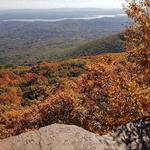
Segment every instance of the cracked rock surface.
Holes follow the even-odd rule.
[[[122,126],[117,129],[114,133],[112,133],[102,136],[89,132],[79,127],[71,125],[55,124],[42,128],[36,131],[33,131],[21,134],[21,135],[8,138],[1,141],[0,142],[0,150],[129,150],[127,149],[136,150],[150,150],[150,117],[147,117],[131,123],[130,123],[125,126]]]

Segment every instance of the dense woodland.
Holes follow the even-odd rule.
[[[126,35],[121,38],[126,39],[125,48],[126,52],[116,53],[111,53],[93,56],[87,56],[61,61],[49,61],[29,66],[1,67],[0,74],[0,137],[1,139],[24,132],[36,129],[54,123],[64,123],[77,125],[95,133],[101,134],[105,134],[121,125],[146,116],[150,116],[150,60],[149,55],[150,47],[149,40],[150,30],[149,11],[146,10],[145,7],[149,10],[150,6],[149,1],[145,0],[144,3],[129,3],[127,11],[128,16],[134,19],[135,23],[125,31]],[[95,49],[95,45],[97,45],[97,40],[90,44],[86,44],[78,49],[86,53],[90,49]],[[143,36],[139,38],[138,34],[139,32]],[[138,42],[142,44],[139,48]]]

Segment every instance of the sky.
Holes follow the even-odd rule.
[[[58,8],[91,8],[121,8],[121,0],[0,0],[0,9],[41,9]]]

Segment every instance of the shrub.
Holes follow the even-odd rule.
[[[22,105],[30,104],[31,101],[36,100],[45,99],[48,95],[47,91],[45,86],[37,86],[31,85],[33,86],[28,87],[23,94]]]
[[[38,66],[36,67],[32,67],[30,71],[33,73],[38,73],[40,71],[40,67]]]

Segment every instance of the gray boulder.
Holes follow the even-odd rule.
[[[127,149],[136,150],[150,150],[150,117],[146,117],[135,122],[127,124],[126,126],[123,126],[119,128],[113,133],[102,136],[89,132],[79,127],[71,125],[55,124],[45,127],[35,131],[27,132],[29,133],[24,133],[18,136],[11,137],[0,141],[0,150],[129,150]]]

